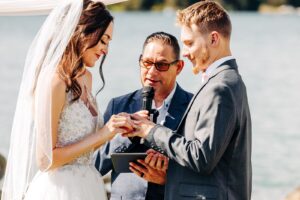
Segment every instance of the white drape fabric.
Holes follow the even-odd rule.
[[[54,9],[47,18],[30,47],[26,58],[22,80],[18,97],[16,109],[12,129],[10,147],[7,166],[2,193],[2,200],[21,200],[26,191],[29,184],[37,170],[36,160],[42,163],[42,170],[46,170],[51,165],[52,159],[51,102],[51,81],[56,68],[79,20],[83,4],[81,0],[60,0],[60,4]]]
[[[0,0],[0,16],[8,16],[29,15],[44,15],[49,14],[50,11],[56,6],[62,2],[61,0]],[[127,0],[103,0],[102,2],[106,4],[106,5],[118,3]]]

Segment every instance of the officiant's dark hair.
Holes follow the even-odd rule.
[[[175,59],[179,60],[180,58],[180,47],[178,43],[178,41],[176,37],[168,33],[164,32],[156,32],[154,33],[153,33],[147,37],[143,45],[143,51],[148,43],[155,41],[161,41],[164,45],[168,45],[172,47],[175,58]]]
[[[96,2],[89,0],[83,0],[83,9],[80,17],[79,22],[62,57],[58,70],[60,76],[65,82],[67,86],[67,92],[71,91],[74,97],[73,102],[79,99],[82,93],[82,89],[80,85],[76,79],[84,73],[85,69],[82,57],[84,52],[88,49],[94,47],[99,41],[105,32],[109,25],[113,20],[112,16],[103,3],[98,1]],[[100,76],[103,84],[97,94],[102,90],[105,84],[102,67],[103,63],[105,59],[105,54],[102,58],[99,69]]]

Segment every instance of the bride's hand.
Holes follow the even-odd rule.
[[[154,123],[148,119],[136,114],[131,114],[130,117],[132,125],[133,129],[134,128],[131,132],[127,132],[122,134],[123,137],[136,137],[136,136],[144,138],[148,135],[150,131],[155,125],[155,123]]]
[[[143,118],[148,119],[149,119],[149,114],[148,116],[149,112],[146,110],[142,110],[137,112],[136,112],[132,115],[137,115]]]
[[[142,110],[138,111],[132,114],[127,113],[123,112],[119,113],[118,115],[122,116],[126,116],[127,117],[130,119],[132,119],[131,116],[132,115],[137,115],[143,118],[148,119],[149,119],[149,114],[148,116],[149,112],[146,110]]]
[[[123,134],[124,133],[132,132],[134,128],[133,127],[132,123],[130,119],[130,117],[123,115],[112,115],[108,122],[104,125],[104,128],[107,129],[107,130],[112,137],[116,134],[119,133]]]
[[[117,115],[118,116],[126,117],[128,121],[128,122],[131,126],[131,129],[126,129],[126,126],[125,129],[127,130],[126,134],[127,134],[136,130],[136,128],[137,128],[135,124],[137,124],[134,121],[134,116],[137,116],[143,119],[149,120],[149,114],[148,116],[149,112],[146,110],[141,110],[139,111],[138,111],[132,114],[127,113],[123,112],[122,112]],[[121,134],[123,135],[122,132]]]

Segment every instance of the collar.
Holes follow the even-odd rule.
[[[232,56],[228,56],[221,58],[215,61],[211,64],[209,66],[206,70],[205,73],[207,77],[210,77],[214,70],[223,63],[229,60],[236,59]]]
[[[152,108],[154,109],[161,110],[163,108],[168,109],[170,105],[171,101],[173,97],[177,87],[177,83],[176,83],[170,94],[165,98],[162,105],[158,108],[155,107],[155,103],[153,99],[152,104]]]

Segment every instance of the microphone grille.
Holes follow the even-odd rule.
[[[154,95],[154,88],[150,86],[144,86],[142,92],[142,96],[145,97],[153,97]]]

